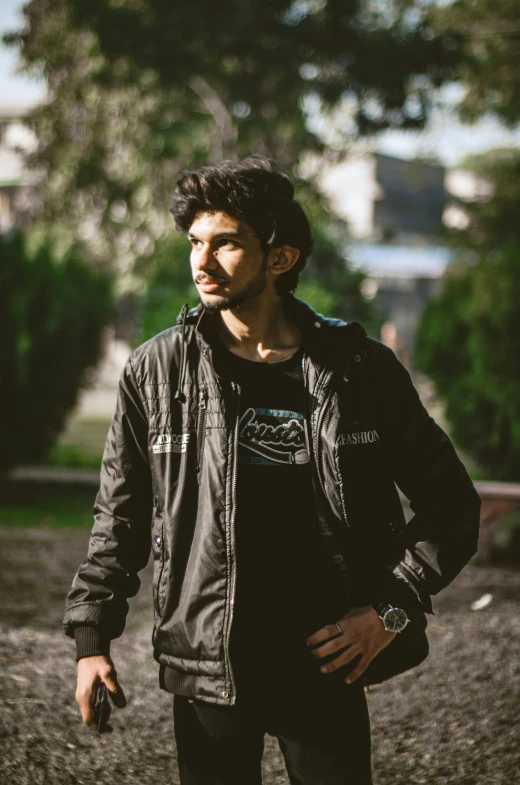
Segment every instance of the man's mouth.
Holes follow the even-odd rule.
[[[202,279],[196,279],[195,283],[201,290],[205,292],[209,292],[213,291],[217,289],[221,286],[227,282],[223,279],[204,278]]]

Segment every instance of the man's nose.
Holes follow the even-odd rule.
[[[204,245],[194,253],[194,265],[197,270],[214,269],[218,268],[218,262],[210,245]]]

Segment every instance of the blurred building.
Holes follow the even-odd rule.
[[[0,232],[9,231],[17,222],[17,207],[23,196],[24,190],[30,188],[33,177],[24,167],[23,154],[34,148],[35,138],[31,130],[23,121],[33,107],[11,107],[4,105],[0,105]]]
[[[446,206],[445,179],[445,168],[437,164],[403,160],[376,153],[371,153],[348,159],[343,163],[328,170],[321,178],[321,185],[329,197],[334,211],[347,221],[353,240],[400,245],[414,245],[437,244],[443,225],[443,212]]]
[[[478,186],[466,173],[446,172],[445,168],[435,163],[403,160],[376,153],[354,156],[325,172],[321,178],[321,185],[337,215],[347,222],[351,239],[345,249],[345,254],[352,266],[363,270],[368,276],[365,286],[365,294],[374,299],[385,320],[381,338],[393,348],[407,365],[412,365],[416,330],[425,305],[439,290],[442,277],[453,256],[446,246],[444,227],[458,225],[463,219],[463,212],[450,205],[450,192],[472,198]]]

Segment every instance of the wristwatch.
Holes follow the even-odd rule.
[[[410,621],[408,616],[404,610],[383,602],[376,604],[373,606],[381,619],[386,630],[392,632],[398,633],[403,631]]]

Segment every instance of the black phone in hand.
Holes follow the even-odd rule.
[[[103,683],[99,683],[96,688],[94,703],[94,715],[97,731],[99,733],[107,732],[107,724],[111,711],[109,703],[107,686]]]

